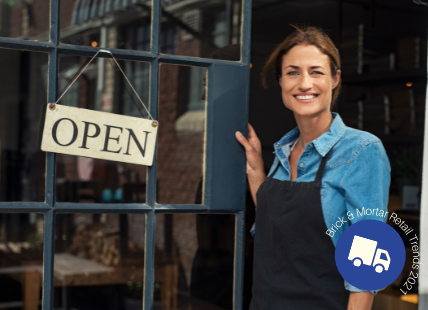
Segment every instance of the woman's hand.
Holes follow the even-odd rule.
[[[249,182],[251,193],[255,204],[257,205],[256,198],[256,193],[261,184],[263,183],[266,178],[264,170],[264,165],[262,157],[262,152],[260,140],[257,136],[255,131],[249,123],[248,128],[248,139],[244,136],[238,131],[235,133],[236,138],[241,144],[245,149],[246,153],[247,163],[247,174]]]

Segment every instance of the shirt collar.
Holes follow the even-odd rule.
[[[311,141],[314,145],[319,154],[324,157],[335,144],[343,135],[346,129],[346,126],[343,122],[340,116],[336,112],[331,112],[334,119],[330,127],[328,132],[326,132],[316,139]],[[274,145],[275,149],[283,146],[288,145],[288,148],[291,148],[292,143],[296,140],[300,133],[298,126],[289,132]]]

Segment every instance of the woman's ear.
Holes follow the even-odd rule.
[[[333,89],[336,88],[336,87],[338,84],[340,80],[341,72],[341,70],[337,70],[336,76],[333,79]]]
[[[282,89],[282,77],[279,77],[278,80],[279,85]]]

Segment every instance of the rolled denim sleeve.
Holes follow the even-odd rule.
[[[353,219],[350,220],[351,225],[359,221],[369,219],[387,222],[387,206],[389,197],[390,175],[390,164],[384,148],[380,140],[375,142],[365,145],[354,158],[342,179],[341,186],[344,191],[346,211],[353,213]],[[355,292],[364,292],[345,281],[345,287],[348,291]],[[378,209],[378,212],[369,215],[361,213],[363,209]],[[385,216],[379,216],[381,210]],[[370,291],[374,296],[377,291]]]
[[[366,292],[363,290],[359,289],[354,286],[353,286],[350,284],[345,280],[344,281],[345,285],[345,289],[351,292]],[[373,290],[375,291],[370,291],[370,293],[374,294],[372,295],[376,295],[378,291],[381,291],[379,290]],[[381,290],[383,290],[382,288]]]

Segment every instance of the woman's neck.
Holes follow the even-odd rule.
[[[331,125],[333,121],[333,117],[330,111],[326,111],[326,113],[322,113],[318,115],[314,116],[301,116],[295,114],[295,118],[300,132],[299,142],[301,146],[303,149],[309,142],[314,140],[323,134],[323,133],[328,132]]]

